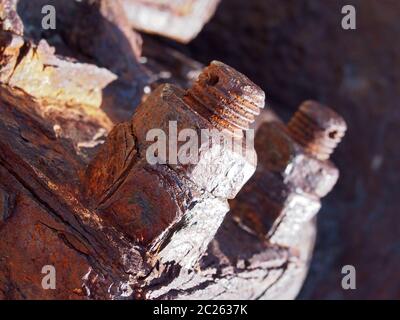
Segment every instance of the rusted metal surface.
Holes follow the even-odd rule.
[[[299,144],[292,137],[290,131],[271,110],[266,110],[262,116],[262,120],[257,123],[255,146],[258,156],[258,166],[255,174],[239,193],[235,199],[230,201],[231,210],[225,219],[195,271],[181,270],[181,277],[186,280],[186,289],[173,287],[182,283],[154,287],[148,294],[152,298],[205,299],[292,299],[296,297],[303,284],[312,255],[315,238],[315,217],[321,206],[320,200],[330,192],[337,181],[338,169],[327,159],[321,160],[314,154],[308,152],[307,145]],[[329,138],[332,128],[329,123],[341,124],[333,127],[337,130],[346,128],[344,120],[332,110],[313,101],[308,101],[300,106],[299,112],[308,109],[315,111],[309,114],[310,124],[319,123],[318,127],[304,127],[316,136],[307,142],[318,142],[322,133],[337,144],[339,135]],[[200,287],[204,290],[193,290],[192,287]],[[292,119],[298,119],[297,113]]]
[[[332,110],[311,101],[302,104],[299,110],[294,116],[288,125],[288,127],[291,137],[305,149],[309,153],[313,155],[320,160],[327,160],[344,135],[347,129],[346,122]]]
[[[144,86],[149,83],[149,75],[138,60],[141,54],[142,44],[142,37],[130,27],[120,0],[75,1],[53,0],[18,0],[17,11],[26,27],[25,36],[39,42],[44,36],[49,44],[56,48],[56,53],[108,69],[114,77],[103,90],[98,90],[93,93],[100,95],[100,106],[114,124],[125,120],[131,116],[142,96]],[[57,11],[57,28],[44,33],[41,27],[43,15],[37,8],[41,8],[46,5],[52,5]],[[91,84],[98,77],[88,74],[87,85]],[[82,72],[82,77],[86,72]]]
[[[200,75],[198,81],[187,92],[185,99],[194,110],[207,119],[217,128],[229,130],[233,133],[237,130],[239,132],[249,129],[250,124],[253,123],[260,112],[260,106],[264,106],[265,94],[260,88],[249,85],[249,81],[244,75],[240,74],[235,70],[215,61]]]
[[[147,272],[140,248],[134,246],[114,229],[105,227],[97,213],[80,201],[80,178],[90,154],[82,154],[81,146],[99,132],[107,133],[112,122],[99,107],[103,89],[110,77],[111,81],[116,78],[111,72],[91,64],[81,63],[57,56],[44,40],[37,44],[21,33],[18,24],[3,25],[4,30],[0,31],[1,44],[0,129],[0,206],[1,210],[0,233],[0,299],[107,299],[138,294],[140,289],[133,290],[137,283],[133,278],[142,276],[141,272]],[[42,286],[43,275],[41,271],[44,265],[53,265],[57,271],[57,285],[55,290],[45,290]],[[15,9],[16,1],[4,1],[0,3],[13,12],[10,16],[17,16]],[[89,142],[86,147],[93,149]]]
[[[245,110],[249,104],[257,111],[264,106],[264,93],[248,79],[236,71],[219,62],[214,62],[205,69],[194,86],[186,91],[171,85],[162,85],[151,94],[137,109],[130,123],[119,125],[111,133],[106,143],[89,167],[86,174],[88,181],[86,185],[87,197],[101,213],[102,217],[118,228],[136,243],[150,247],[152,251],[158,251],[156,259],[188,267],[193,265],[206,249],[208,243],[214,235],[228,210],[227,199],[233,198],[254,172],[256,166],[254,152],[250,147],[248,153],[242,155],[218,142],[203,141],[199,144],[197,154],[198,160],[186,164],[170,163],[168,154],[164,164],[149,165],[145,152],[154,141],[148,141],[146,137],[150,129],[157,129],[170,134],[168,144],[174,138],[169,128],[171,121],[177,121],[177,132],[186,129],[193,129],[201,138],[201,130],[222,129],[231,125],[221,118],[225,109],[228,113],[232,107]],[[224,99],[206,94],[215,87],[225,93]],[[230,103],[233,95],[247,100],[246,104]],[[175,152],[178,152],[184,141],[178,141]],[[205,81],[211,77],[219,79],[218,83]],[[243,142],[241,138],[236,142],[241,146]],[[188,262],[181,261],[184,257]],[[169,153],[175,151],[170,148]]]
[[[165,36],[181,42],[186,43],[195,38],[214,13],[220,0],[129,0],[123,0],[123,4],[129,20],[134,28],[140,30]]]
[[[142,157],[137,169],[125,177],[129,183],[120,184],[119,178],[130,172],[132,162],[137,161],[143,150],[145,115],[148,109],[142,104],[131,123],[118,125],[111,133],[99,157],[106,156],[103,164],[105,177],[90,198],[82,196],[88,192],[80,184],[87,158],[75,150],[75,142],[81,142],[80,130],[72,125],[67,125],[69,112],[75,115],[80,127],[84,130],[91,126],[92,120],[102,116],[102,111],[91,107],[94,112],[85,118],[80,104],[64,105],[65,101],[61,100],[49,104],[53,113],[49,113],[45,101],[50,98],[45,93],[42,98],[28,95],[21,90],[16,90],[5,81],[0,88],[2,112],[0,118],[0,146],[1,200],[2,220],[0,224],[1,242],[0,251],[8,254],[1,254],[0,275],[1,297],[9,299],[96,299],[143,298],[142,291],[146,289],[145,275],[151,275],[151,279],[163,277],[163,270],[168,272],[168,266],[192,265],[204,251],[228,209],[226,198],[234,196],[255,170],[255,163],[239,157],[236,169],[244,171],[241,179],[232,181],[222,179],[222,174],[213,182],[228,182],[227,186],[215,189],[219,195],[226,194],[225,198],[218,198],[210,191],[205,193],[192,180],[199,179],[195,166],[172,169],[166,166],[146,166]],[[185,91],[165,84],[147,98],[146,105],[157,101],[169,105],[171,109],[167,115],[175,115],[182,126],[191,125],[196,128],[215,128],[211,122],[195,113],[184,101]],[[135,237],[126,230],[122,220],[122,226],[104,214],[108,201],[122,196],[122,203],[136,191],[137,206],[130,206],[137,212],[150,215],[149,219],[132,221],[132,216],[127,215],[128,223],[137,222]],[[52,291],[43,290],[41,268],[49,263],[57,269],[57,290]],[[230,88],[240,90],[244,85],[256,88],[250,81],[222,64],[217,64],[219,68],[210,68],[224,79],[223,73],[228,71],[243,81]],[[231,163],[219,161],[218,168],[232,169]],[[103,189],[112,185],[106,196],[99,204],[97,196],[103,196]],[[162,121],[163,111],[154,115],[154,121]],[[27,68],[33,62],[27,57],[20,55],[25,61]],[[185,218],[183,224],[175,224],[183,214]],[[46,74],[36,73],[37,79],[45,79]],[[123,219],[125,207],[117,212]],[[67,134],[73,129],[77,131],[77,136]],[[14,63],[6,59],[3,67],[7,70],[7,63]],[[212,159],[205,156],[203,166]],[[168,220],[156,225],[160,217]],[[149,195],[149,205],[142,199]],[[174,112],[179,106],[181,113]],[[234,154],[225,153],[228,158]],[[257,88],[256,94],[263,93]],[[177,98],[181,103],[175,105]]]
[[[264,105],[265,93],[244,75],[220,62],[213,62],[200,73],[201,65],[171,49],[165,50],[171,57],[159,57],[161,45],[155,43],[142,60],[139,37],[129,29],[119,1],[51,1],[61,13],[59,28],[43,40],[37,20],[40,15],[31,10],[23,11],[21,20],[14,11],[16,2],[3,0],[7,9],[2,12],[0,106],[0,239],[0,297],[11,299],[102,299],[251,298],[293,298],[297,293],[307,270],[315,233],[313,218],[320,206],[319,199],[327,194],[336,182],[339,172],[326,158],[343,134],[345,125],[339,116],[314,102],[304,104],[287,129],[272,112],[259,114]],[[195,149],[198,160],[184,164],[169,162],[169,152],[162,163],[150,164],[145,153],[153,142],[146,139],[148,131],[155,128],[170,134],[170,121],[176,121],[178,130],[191,128],[200,136],[203,129],[223,131],[245,150],[244,154],[218,141],[200,142]],[[41,285],[41,267],[53,263],[58,273],[57,291],[45,291]],[[264,119],[257,123],[256,149],[260,155],[257,168],[253,150],[247,139],[256,117]],[[51,43],[62,52],[71,52],[76,61],[59,57],[47,43]],[[20,1],[17,9],[43,4],[42,0]],[[182,87],[167,84],[156,86],[169,79]],[[60,94],[60,80],[68,79]],[[20,21],[29,27],[23,33]],[[177,141],[177,151],[186,141]],[[245,184],[255,172],[253,179]]]
[[[11,194],[11,195],[5,190],[1,188],[0,189],[0,223],[5,221],[10,217],[13,212],[13,208],[15,203],[15,195]]]
[[[275,110],[286,120],[302,101],[311,98],[331,106],[346,119],[349,128],[346,137],[332,157],[342,172],[336,189],[325,199],[318,222],[318,240],[309,278],[300,297],[310,299],[399,299],[398,270],[400,263],[400,251],[398,246],[400,197],[397,183],[400,179],[398,138],[400,134],[400,111],[397,98],[400,94],[400,80],[399,71],[400,43],[392,40],[398,38],[400,2],[393,0],[382,1],[370,0],[342,0],[330,1],[308,0],[285,1],[277,0],[223,0],[213,18],[198,37],[183,50],[197,60],[219,59],[240,70],[265,89],[271,102],[279,106]],[[357,269],[357,290],[343,290],[341,267],[351,264]],[[343,18],[342,7],[353,4],[357,13],[357,30],[343,30],[341,23]]]

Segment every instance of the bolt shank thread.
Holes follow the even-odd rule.
[[[260,113],[260,109],[264,107],[265,101],[265,95],[263,91],[246,77],[232,68],[220,62],[214,61],[200,74],[198,79],[191,88],[187,90],[184,99],[188,106],[203,117],[207,119],[217,128],[221,130],[226,129],[234,134],[240,133],[241,136],[244,130],[248,130],[250,125]]]
[[[288,124],[288,129],[290,136],[310,154],[321,160],[327,160],[340,142],[346,131],[347,127],[345,121],[339,115],[329,108],[313,101],[308,101],[303,103]]]

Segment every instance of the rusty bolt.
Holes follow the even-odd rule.
[[[253,85],[248,85],[249,81],[246,77],[235,70],[219,62],[215,61],[203,71],[198,80],[186,93],[185,100],[189,107],[208,120],[217,128],[221,130],[227,129],[234,134],[238,132],[240,136],[243,130],[248,130],[250,124],[254,122],[264,104],[265,96],[261,89]]]
[[[263,111],[257,122],[257,133],[255,139],[255,147],[258,157],[257,171],[235,198],[230,201],[231,212],[227,215],[205,254],[202,258],[191,279],[209,279],[209,275],[213,274],[212,281],[205,281],[200,284],[205,290],[195,291],[182,289],[177,283],[177,287],[170,286],[169,290],[178,292],[177,298],[204,299],[214,294],[219,299],[273,299],[277,297],[294,298],[298,293],[305,278],[312,252],[315,236],[315,230],[312,219],[321,207],[320,199],[332,189],[338,177],[338,169],[328,160],[322,160],[305,148],[303,143],[298,143],[286,125],[270,109]],[[312,127],[320,138],[321,127],[327,130],[328,136],[332,129],[339,133],[334,138],[342,137],[345,126],[344,121],[330,109],[313,102],[313,108],[318,118],[314,120],[311,113],[309,123],[320,123]],[[147,293],[153,297],[158,297],[160,293],[152,289]],[[229,287],[225,284],[229,276]],[[303,103],[300,110],[305,108]]]
[[[202,73],[193,87],[185,91],[171,85],[162,85],[139,107],[132,120],[133,128],[141,150],[145,154],[147,147],[154,142],[147,142],[146,136],[151,128],[158,128],[165,132],[169,132],[170,121],[177,121],[178,132],[184,129],[194,129],[199,137],[205,134],[201,130],[217,131],[232,136],[233,147],[211,142],[211,148],[209,140],[199,142],[195,163],[185,165],[169,163],[178,172],[188,178],[199,187],[218,197],[233,198],[253,173],[256,165],[256,161],[251,143],[247,146],[243,141],[243,131],[248,129],[249,125],[264,106],[265,95],[263,91],[242,74],[222,63],[214,61]],[[177,141],[179,151],[185,143]],[[171,155],[167,155],[167,163]],[[246,132],[249,136],[251,131]],[[238,153],[237,149],[243,153]]]
[[[339,115],[329,108],[313,101],[304,102],[287,126],[270,115],[269,120],[259,125],[255,142],[255,146],[258,156],[258,167],[255,175],[231,204],[233,208],[232,213],[236,219],[263,238],[267,238],[271,242],[291,247],[295,245],[298,239],[302,224],[310,220],[320,209],[320,199],[330,192],[337,181],[339,175],[339,171],[328,158],[343,136],[346,130],[346,123]]]
[[[253,146],[245,141],[243,133],[264,106],[264,92],[239,72],[220,62],[212,62],[203,72],[194,86],[186,91],[169,84],[159,86],[137,109],[130,123],[118,125],[111,133],[107,141],[87,170],[87,195],[102,217],[139,244],[149,246],[152,252],[158,252],[157,257],[163,261],[175,261],[187,266],[192,265],[206,249],[222,221],[229,208],[227,200],[233,198],[253,174],[256,167],[256,158]],[[193,141],[176,141],[177,151],[170,144],[173,137],[184,129],[190,129],[201,137],[204,130],[215,131],[232,138],[234,146],[229,148],[221,140],[200,139]],[[158,155],[162,163],[150,164],[147,160],[146,156],[150,146],[154,145],[155,141],[148,141],[148,133],[155,129],[168,134],[168,155]],[[169,162],[172,153],[179,153],[180,147],[192,142],[196,147],[196,161],[183,164]],[[170,132],[171,121],[178,125],[174,132]],[[243,149],[234,148],[239,145]]]
[[[314,101],[307,101],[302,104],[289,123],[288,127],[291,137],[298,143],[308,152],[320,160],[327,160],[343,137],[347,128],[346,124],[342,118],[332,110]]]
[[[242,298],[272,298],[279,296],[294,298],[299,291],[304,280],[311,256],[315,235],[312,220],[319,210],[321,205],[320,199],[332,189],[338,178],[338,169],[327,158],[342,137],[346,127],[344,120],[330,109],[315,102],[305,102],[287,127],[271,110],[264,111],[260,118],[265,120],[257,124],[255,147],[258,157],[257,172],[230,203],[231,211],[224,221],[207,253],[202,259],[201,264],[204,274],[217,273],[206,287],[205,292],[218,292],[218,299],[228,299],[236,295]],[[283,255],[284,265],[278,267],[282,273],[271,287],[271,266],[274,262],[275,253],[287,251],[287,256]],[[224,266],[213,266],[213,257],[220,254],[224,256]],[[229,274],[230,286],[227,290],[224,276],[224,270],[235,270],[235,274]],[[238,292],[238,288],[252,288],[245,290]],[[243,265],[238,266],[239,261],[244,261]],[[235,243],[235,239],[240,239],[240,243]],[[195,295],[201,299],[205,296]]]

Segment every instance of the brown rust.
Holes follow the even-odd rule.
[[[0,296],[6,298],[56,298],[60,299],[105,298],[172,298],[185,296],[205,298],[261,298],[273,296],[271,290],[282,288],[281,281],[285,279],[297,262],[304,270],[309,246],[300,246],[298,226],[315,214],[319,207],[319,198],[329,192],[337,178],[338,171],[330,162],[321,160],[304,148],[301,139],[296,142],[282,123],[274,120],[261,125],[256,142],[261,161],[254,178],[241,193],[238,200],[230,201],[233,214],[225,216],[229,208],[227,199],[233,199],[255,170],[256,160],[213,143],[210,151],[203,151],[204,145],[199,145],[199,162],[187,164],[168,163],[151,165],[145,159],[147,147],[146,134],[152,128],[163,129],[168,135],[168,122],[176,121],[179,129],[190,128],[198,132],[204,129],[228,130],[232,133],[246,131],[264,106],[265,94],[247,78],[224,64],[215,61],[205,69],[195,84],[186,91],[171,85],[159,86],[138,108],[132,119],[115,127],[95,159],[87,169],[81,186],[78,178],[89,157],[82,157],[76,147],[98,143],[87,139],[97,129],[106,129],[104,123],[92,128],[92,122],[101,118],[100,99],[107,97],[102,80],[115,76],[106,70],[58,58],[45,41],[36,46],[18,33],[18,23],[14,23],[14,29],[1,32],[3,46],[0,94],[1,113],[0,118],[0,239],[0,264]],[[134,96],[140,96],[130,81],[141,75],[136,59],[140,52],[140,44],[126,25],[117,1],[99,1],[67,2],[78,10],[85,8],[78,17],[88,17],[75,25],[78,30],[63,38],[75,50],[81,46],[82,52],[117,74]],[[59,276],[58,291],[42,291],[40,268],[46,264],[55,264]],[[58,95],[58,80],[65,78],[70,81],[65,95]],[[90,95],[80,94],[80,81],[87,77]],[[50,82],[48,87],[37,92],[33,88],[42,82]],[[67,71],[75,67],[86,74],[73,76]],[[121,94],[121,100],[130,106],[134,104],[127,95]],[[80,27],[88,23],[95,27],[86,34]],[[25,81],[30,69],[39,71],[31,76],[35,81]],[[68,23],[74,23],[74,17],[61,15]],[[49,97],[60,99],[48,108]],[[107,102],[116,109],[120,106],[112,99]],[[33,97],[16,88],[29,90]],[[48,58],[57,65],[47,65]],[[84,70],[93,70],[93,74],[87,75]],[[123,117],[133,110],[126,108]],[[96,35],[98,27],[105,32]],[[84,116],[86,109],[94,113]],[[116,50],[108,50],[104,43]]]
[[[329,108],[321,105],[316,102],[307,101],[300,106],[298,111],[287,125],[270,117],[270,121],[259,124],[255,145],[258,155],[258,167],[255,175],[249,183],[233,202],[238,211],[232,213],[239,221],[253,230],[262,230],[263,235],[275,243],[294,247],[298,236],[298,230],[305,221],[309,221],[318,211],[320,207],[320,199],[330,192],[337,181],[339,174],[338,169],[327,159],[342,138],[346,129],[346,124],[342,117]]]
[[[213,61],[202,73],[195,84],[188,90],[184,98],[188,105],[202,116],[210,121],[216,127],[220,129],[226,129],[232,132],[245,130],[249,130],[249,125],[254,122],[260,111],[264,106],[265,94],[259,87],[252,85],[249,79],[235,70],[217,61]]]
[[[338,178],[338,170],[330,161],[318,159],[307,151],[291,137],[285,124],[270,110],[264,110],[260,116],[262,120],[257,123],[257,131],[255,141],[255,147],[258,157],[257,171],[235,198],[229,202],[231,209],[199,263],[195,269],[195,276],[190,277],[186,285],[187,290],[177,287],[173,284],[151,288],[147,293],[149,298],[202,299],[292,299],[296,297],[303,283],[312,254],[315,236],[315,228],[312,222],[320,207],[320,199],[332,189]],[[322,119],[329,119],[332,113],[329,109],[322,108],[320,114]],[[185,278],[186,270],[181,270],[178,278]],[[202,287],[204,290],[192,290],[193,287]],[[335,115],[337,121],[344,122],[339,116]]]
[[[263,107],[264,93],[247,78],[231,68],[219,62],[213,62],[200,76],[195,86],[196,103],[201,101],[201,110],[193,105],[193,88],[186,91],[170,85],[163,85],[158,88],[139,106],[130,123],[121,124],[112,131],[109,138],[87,170],[85,188],[86,197],[99,212],[101,217],[120,230],[136,243],[152,247],[151,252],[158,252],[156,258],[164,262],[173,261],[188,266],[197,261],[214,235],[228,209],[227,200],[233,198],[253,173],[255,169],[255,159],[248,154],[240,154],[232,148],[221,147],[220,143],[201,142],[197,151],[198,161],[189,164],[171,163],[170,158],[158,154],[160,163],[150,164],[146,157],[148,149],[155,142],[146,140],[149,130],[158,129],[168,135],[168,144],[173,138],[173,133],[168,131],[171,121],[177,123],[177,134],[183,129],[192,129],[200,135],[202,129],[221,131],[226,128],[216,126],[211,117],[205,117],[203,110],[216,110],[214,115],[233,108],[247,110],[251,107],[255,114]],[[208,100],[203,98],[212,90],[211,85],[215,86],[224,94]],[[186,142],[177,140],[177,146],[169,145],[169,153]],[[204,79],[210,79],[210,75],[217,76],[219,81],[209,83]],[[240,145],[244,142],[239,138]]]
[[[304,148],[309,153],[321,160],[327,160],[338,144],[339,144],[347,129],[346,123],[344,121],[340,116],[331,109],[314,101],[305,101],[300,107],[291,120],[288,125],[288,129],[292,138]]]

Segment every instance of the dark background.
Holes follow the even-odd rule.
[[[400,194],[399,190],[400,178],[400,105],[400,0],[365,0],[359,1],[323,0],[223,0],[216,15],[197,38],[188,47],[168,43],[205,64],[214,59],[224,61],[247,75],[267,92],[267,102],[273,105],[276,112],[285,119],[306,99],[315,99],[335,109],[346,119],[349,129],[344,140],[332,158],[341,171],[341,177],[333,192],[323,200],[323,206],[319,214],[317,244],[308,278],[300,295],[299,299],[400,299]],[[357,272],[357,289],[344,291],[341,287],[341,269],[346,264],[354,265]],[[357,30],[342,30],[342,7],[348,4],[354,5],[357,11]]]

